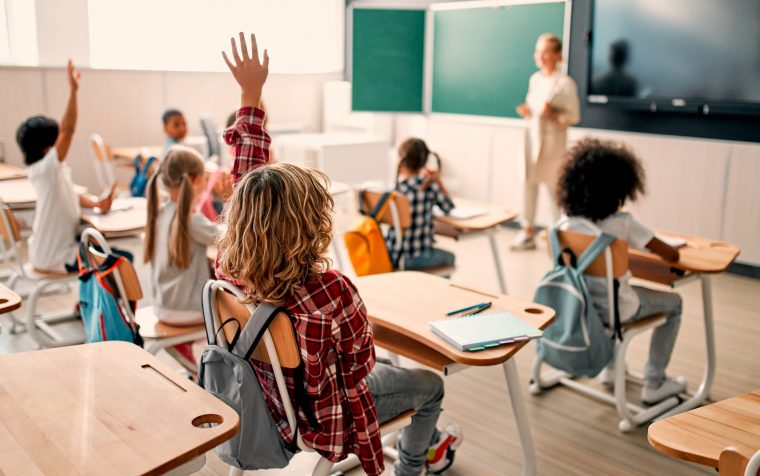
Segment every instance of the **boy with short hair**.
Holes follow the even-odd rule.
[[[96,208],[106,213],[111,207],[113,191],[105,198],[101,199],[88,194],[77,195],[71,177],[71,169],[65,161],[71,144],[77,121],[77,95],[80,79],[80,74],[69,59],[67,67],[67,76],[70,88],[70,94],[60,125],[54,119],[41,115],[30,117],[18,127],[16,140],[24,155],[29,178],[37,197],[32,233],[29,239],[29,259],[34,268],[39,270],[57,272],[72,271],[76,269],[77,237],[80,220],[80,207]]]
[[[187,135],[187,126],[185,118],[182,112],[176,109],[168,109],[163,113],[162,118],[166,140],[162,152],[162,157],[164,157],[168,151],[173,145],[181,144]]]

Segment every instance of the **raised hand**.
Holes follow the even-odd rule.
[[[238,51],[238,47],[234,37],[230,39],[234,64],[223,50],[222,55],[227,65],[241,89],[241,97],[242,106],[247,106],[258,107],[260,101],[263,86],[266,81],[268,74],[269,57],[266,49],[264,50],[263,59],[263,63],[259,61],[258,49],[256,39],[254,34],[250,34],[251,52],[250,56],[243,32],[239,33],[240,43],[240,51]]]
[[[77,91],[78,89],[81,76],[80,72],[75,68],[71,59],[69,59],[67,65],[67,76],[71,91]]]

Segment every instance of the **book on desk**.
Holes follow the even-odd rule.
[[[506,312],[494,312],[490,313],[481,313],[459,317],[432,321],[430,323],[433,332],[461,351],[473,351],[540,338],[543,333],[538,329],[526,323],[514,315]]]

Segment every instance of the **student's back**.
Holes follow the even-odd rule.
[[[220,226],[210,221],[204,215],[191,211],[205,183],[205,173],[203,161],[195,150],[180,146],[175,146],[169,150],[158,171],[151,179],[148,188],[148,228],[146,232],[145,261],[151,263],[151,283],[153,303],[157,310],[159,320],[173,325],[196,324],[201,321],[200,302],[198,297],[205,283],[211,276],[206,250],[208,246],[214,243],[221,230]],[[162,182],[169,192],[170,199],[159,205],[158,180]]]

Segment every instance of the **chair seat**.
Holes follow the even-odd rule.
[[[25,263],[24,266],[24,271],[26,275],[34,279],[43,280],[41,279],[50,280],[63,280],[77,278],[79,273],[75,272],[70,272],[72,273],[63,272],[40,270],[33,267],[31,263]]]
[[[447,277],[451,275],[456,269],[456,267],[452,265],[443,265],[441,266],[419,270],[425,273],[434,275],[439,276]]]
[[[621,327],[624,332],[639,329],[653,328],[662,325],[666,322],[667,318],[666,314],[658,314],[639,320],[632,322],[622,323]]]
[[[409,410],[384,423],[380,426],[380,430],[381,434],[385,434],[393,432],[403,428],[411,424],[411,419],[416,415],[416,411],[413,410]]]
[[[187,326],[173,326],[159,321],[156,313],[156,309],[152,306],[146,306],[137,309],[135,316],[135,320],[140,328],[140,334],[143,338],[150,339],[161,339],[172,338],[184,335],[205,333],[205,329],[203,324]]]

